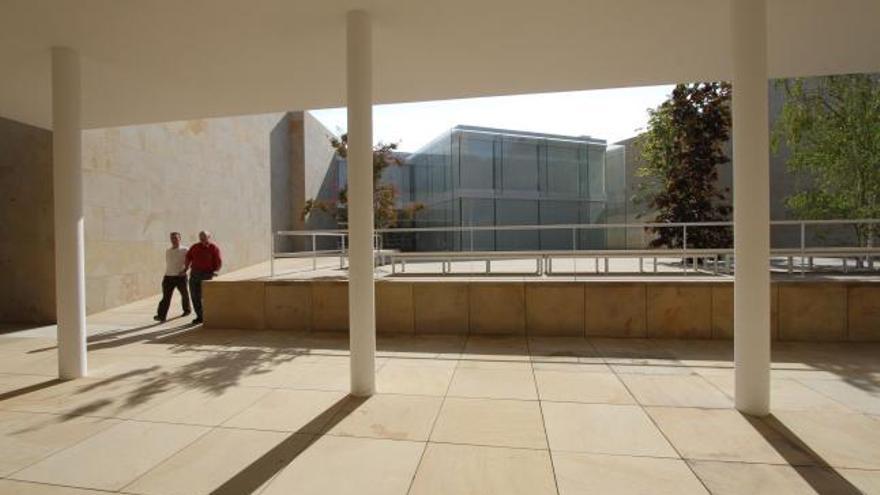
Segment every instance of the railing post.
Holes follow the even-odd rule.
[[[687,275],[687,226],[686,223],[683,227],[683,235],[682,258],[682,262],[684,273],[684,275]]]
[[[805,267],[805,222],[801,221],[800,224],[800,242],[801,264],[801,276],[804,277],[806,272]]]
[[[275,274],[275,265],[274,267],[275,259],[275,236],[276,236],[275,232],[270,231],[270,278],[274,278]]]
[[[316,241],[316,235],[312,233],[311,238],[311,243],[313,264],[313,271],[317,271],[317,264]]]
[[[344,233],[340,237],[341,241],[340,262],[340,269],[344,269],[344,262],[346,251],[346,240],[345,242],[346,237]]]

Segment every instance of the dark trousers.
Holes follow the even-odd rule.
[[[198,319],[202,319],[203,315],[202,300],[202,281],[213,279],[214,274],[209,272],[202,272],[191,270],[189,283],[191,296],[194,309]]]
[[[157,314],[162,320],[166,319],[175,287],[180,292],[182,308],[184,313],[190,312],[190,300],[187,288],[187,278],[184,274],[183,276],[164,276],[162,282],[162,298],[158,305]]]

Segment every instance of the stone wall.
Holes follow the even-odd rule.
[[[87,311],[91,313],[124,304],[157,293],[164,270],[164,253],[169,231],[180,231],[187,245],[196,241],[199,229],[211,230],[224,255],[224,272],[268,259],[271,215],[271,171],[273,167],[289,167],[289,156],[283,150],[272,152],[273,131],[282,119],[282,114],[186,121],[84,131],[83,136],[83,159],[85,198]]]
[[[307,199],[315,199],[328,203],[334,202],[338,195],[335,154],[329,139],[336,136],[307,111],[288,112],[272,132],[272,155],[284,155],[289,162],[289,167],[273,167],[272,176],[272,230],[332,229],[339,227],[332,215],[316,210],[304,221],[302,214]],[[276,249],[286,251],[311,249],[311,245],[302,238],[297,240],[289,239],[276,241]],[[320,239],[317,247],[329,249],[334,247],[329,239]]]
[[[729,281],[705,282],[461,282],[443,281],[433,282],[389,281],[376,282],[377,332],[385,333],[432,334],[494,334],[540,336],[711,339],[729,339],[733,337],[733,284]],[[348,291],[346,281],[217,281],[207,282],[205,290],[205,325],[212,328],[263,329],[302,331],[348,331]],[[822,282],[794,281],[773,283],[771,287],[771,333],[773,339],[788,341],[880,341],[880,282]]]
[[[50,131],[0,118],[0,273],[3,277],[3,289],[0,298],[0,322],[12,322],[47,323],[55,320],[52,170],[52,135]]]

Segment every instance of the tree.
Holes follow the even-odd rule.
[[[727,221],[731,212],[725,194],[729,190],[719,191],[717,187],[718,166],[731,162],[722,149],[730,137],[731,115],[730,107],[731,85],[723,82],[701,82],[690,84],[680,84],[675,87],[669,99],[656,108],[649,110],[648,130],[638,139],[642,164],[636,174],[643,179],[636,192],[636,201],[647,206],[656,213],[652,221],[658,223]],[[732,233],[728,227],[702,227],[687,229],[687,247],[712,248],[727,247],[732,244]],[[650,242],[652,247],[663,246],[677,248],[683,246],[683,228],[653,228],[656,237]]]
[[[381,178],[383,173],[389,166],[402,166],[402,161],[396,153],[398,143],[380,143],[373,147],[372,159],[374,194],[374,209],[375,227],[380,228],[386,228],[396,226],[399,220],[400,213],[404,213],[410,218],[424,207],[420,204],[414,203],[399,210],[396,206],[397,198],[399,194],[395,185],[390,183],[382,183]],[[339,190],[337,199],[335,203],[329,203],[312,198],[307,200],[303,208],[301,215],[304,220],[311,212],[317,209],[334,215],[339,223],[347,223],[347,187]],[[332,137],[329,142],[339,157],[347,158],[348,135],[344,134],[339,138]]]
[[[786,198],[786,206],[801,219],[858,218],[880,218],[880,75],[853,74],[805,79],[784,80],[776,83],[785,90],[785,99],[781,113],[774,126],[772,138],[773,149],[777,152],[783,143],[791,153],[785,166],[795,177],[797,192]],[[856,235],[861,246],[879,233],[875,225],[854,225]]]

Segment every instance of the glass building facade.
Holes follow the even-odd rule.
[[[415,217],[415,227],[574,224],[607,222],[608,196],[606,190],[606,141],[597,139],[465,126],[456,126],[410,156],[391,181],[398,183],[401,203],[417,202],[425,206]],[[471,235],[467,232],[418,233],[414,241],[414,248],[419,251],[572,249],[574,243],[578,249],[600,249],[608,246],[607,234],[598,230],[582,230],[573,238],[571,229],[564,230],[518,231],[484,231]]]

